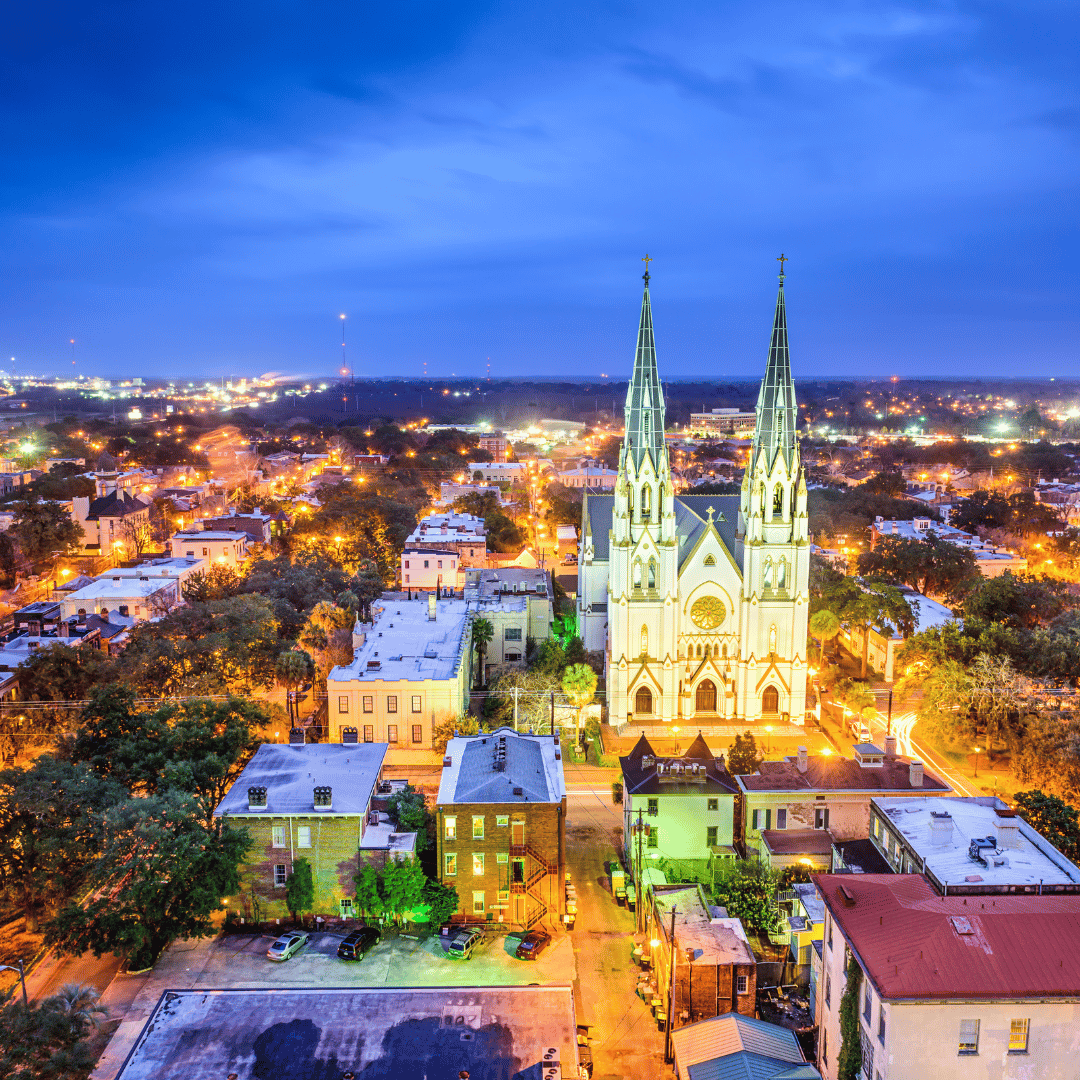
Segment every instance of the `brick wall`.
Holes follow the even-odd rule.
[[[540,921],[550,927],[559,926],[565,905],[565,799],[559,804],[463,804],[438,806],[436,818],[439,880],[457,888],[459,899],[458,915],[468,921],[502,922],[517,925],[529,920],[539,909],[538,895],[549,909]],[[512,889],[516,876],[528,881],[541,866],[527,850],[523,855],[515,851],[515,821],[524,823],[524,842],[555,872],[543,874],[528,892],[522,893]],[[474,836],[474,817],[483,820],[483,837]],[[447,818],[454,819],[456,837],[447,837]],[[483,909],[478,908],[481,892]]]

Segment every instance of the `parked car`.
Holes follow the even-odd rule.
[[[347,936],[339,945],[337,951],[337,957],[346,960],[363,960],[367,952],[381,940],[381,934],[376,928],[368,926],[354,931]]]
[[[274,961],[284,961],[289,959],[304,945],[309,941],[309,934],[302,931],[294,931],[282,935],[267,949],[267,957]]]
[[[447,949],[447,957],[455,959],[466,960],[470,958],[473,951],[483,939],[483,934],[478,930],[463,930],[454,936]]]
[[[516,958],[523,960],[535,960],[551,943],[551,936],[544,932],[537,931],[525,935],[519,943],[515,952]]]
[[[851,721],[850,728],[851,736],[859,743],[868,743],[872,742],[872,735],[869,728],[866,723],[860,720]]]

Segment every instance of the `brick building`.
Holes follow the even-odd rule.
[[[360,862],[384,863],[388,857],[413,855],[416,835],[392,833],[371,806],[388,746],[374,743],[349,745],[308,744],[304,745],[262,744],[213,813],[216,818],[231,818],[246,827],[254,842],[241,869],[242,892],[226,904],[257,921],[286,916],[285,886],[297,857],[309,859],[316,891],[312,913],[346,918],[355,915],[353,876]]]
[[[753,1017],[756,1010],[756,961],[739,920],[726,917],[724,910],[710,906],[701,885],[672,885],[653,887],[651,910],[652,967],[656,974],[658,997],[668,1000],[672,954],[672,908],[675,912],[674,931],[675,965],[672,1027],[676,1028],[707,1018],[732,1013]]]
[[[443,883],[457,888],[460,905],[455,921],[508,923],[515,928],[528,929],[541,923],[553,928],[561,923],[564,907],[566,793],[559,741],[549,736],[523,734],[504,728],[486,735],[452,738],[447,745],[436,807],[439,875]]]

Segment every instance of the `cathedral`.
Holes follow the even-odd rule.
[[[739,496],[677,494],[674,489],[665,434],[665,405],[657,363],[647,270],[634,366],[625,404],[625,432],[614,494],[586,494],[583,501],[578,577],[578,621],[586,648],[605,653],[609,723],[804,722],[806,692],[809,552],[806,488],[796,430],[797,410],[790,368],[782,264],[768,362],[756,407],[756,428]]]

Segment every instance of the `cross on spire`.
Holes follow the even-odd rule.
[[[782,253],[777,259],[781,264],[780,273],[781,277],[785,276],[784,275],[784,263],[791,260]]]
[[[650,280],[649,267],[649,263],[655,260],[650,255],[646,254],[641,261],[645,262],[645,274],[642,276],[646,283]]]

